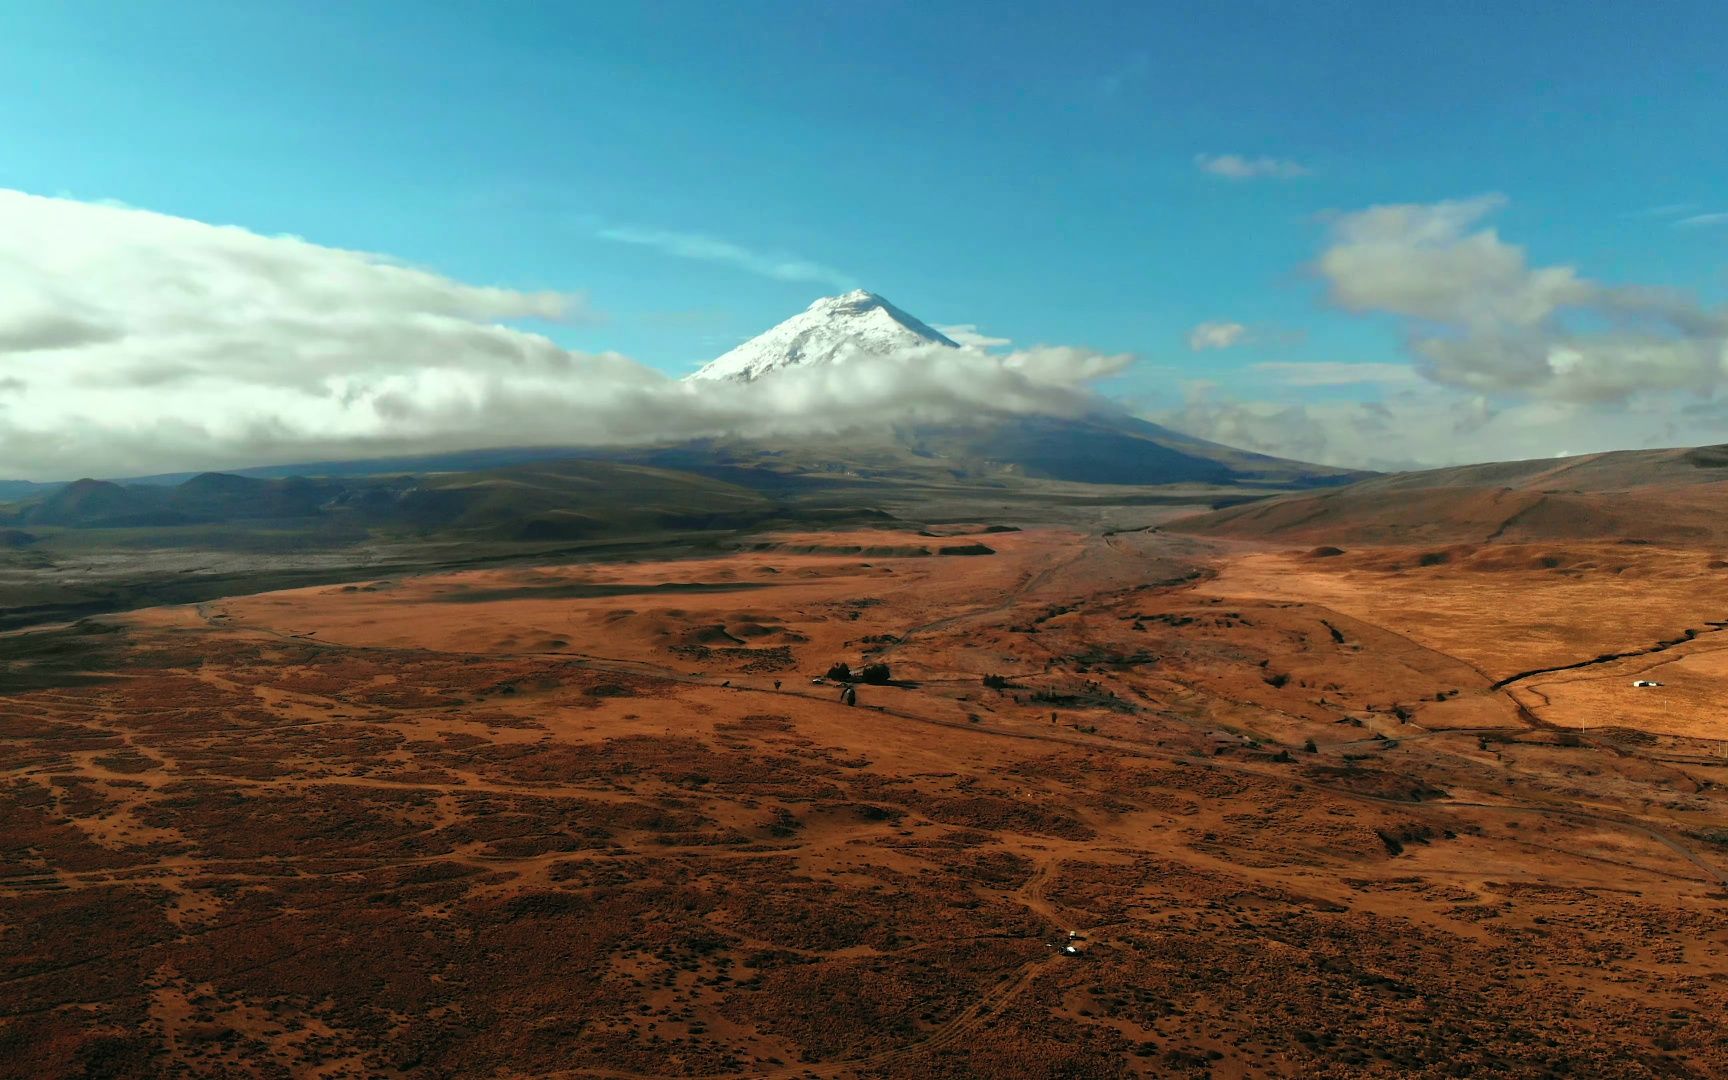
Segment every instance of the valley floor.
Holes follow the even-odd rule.
[[[1728,1004],[1728,717],[1719,704],[1728,658],[1709,551],[1598,544],[1297,552],[1136,532],[952,530],[774,534],[729,555],[423,574],[236,597],[0,636],[0,1075],[755,1077],[1723,1076],[1728,1068],[1717,1021]],[[855,707],[823,673],[837,660],[889,664],[892,683],[858,686]]]

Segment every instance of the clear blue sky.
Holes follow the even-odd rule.
[[[1255,361],[1390,361],[1401,346],[1396,322],[1329,312],[1305,267],[1324,243],[1320,211],[1505,193],[1494,227],[1539,263],[1571,263],[1600,281],[1677,285],[1720,299],[1726,229],[1676,227],[1654,207],[1728,211],[1728,105],[1720,3],[1422,4],[1348,2],[1163,4],[901,3],[407,4],[15,3],[0,12],[0,186],[99,199],[394,255],[472,282],[586,291],[606,322],[554,332],[575,348],[611,348],[677,373],[850,282],[874,289],[931,323],[969,323],[1018,343],[1059,342],[1138,352],[1147,361],[1120,391],[1148,396],[1186,376],[1240,384]],[[764,256],[753,265],[695,259],[601,234],[711,237]],[[1310,175],[1230,181],[1195,167],[1197,153],[1290,159]],[[1204,320],[1236,320],[1261,330],[1249,347],[1194,354],[1183,339]],[[777,255],[836,270],[834,282],[770,277]]]

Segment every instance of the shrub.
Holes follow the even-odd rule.
[[[826,671],[826,678],[839,681],[849,681],[853,680],[853,674],[848,664],[841,662],[837,662]]]
[[[885,663],[877,662],[864,666],[859,676],[863,682],[880,685],[889,682],[891,675],[889,666]]]
[[[986,674],[982,680],[983,686],[990,689],[1001,690],[1008,688],[1010,684],[1006,677],[998,674]]]

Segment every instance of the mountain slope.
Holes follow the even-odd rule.
[[[111,527],[172,525],[182,523],[185,518],[154,493],[105,481],[85,478],[52,491],[28,506],[18,519],[18,524],[75,526],[93,524]]]
[[[977,469],[996,470],[1036,479],[1111,485],[1183,484],[1309,486],[1347,483],[1367,474],[1258,455],[1187,436],[1125,414],[1103,411],[1073,418],[1033,415],[1004,415],[982,418],[971,424],[910,428],[899,434],[916,451]]]
[[[693,380],[729,380],[750,382],[778,370],[839,360],[854,354],[881,356],[912,348],[933,346],[959,348],[952,340],[873,293],[857,290],[842,295],[818,299],[802,312],[724,354],[688,377]]]
[[[897,446],[915,470],[936,464],[958,478],[985,479],[1000,475],[1091,484],[1132,485],[1194,483],[1225,485],[1243,483],[1301,486],[1344,483],[1367,474],[1252,454],[1179,433],[1102,406],[1089,415],[1068,418],[984,411],[962,422],[897,428],[886,432],[847,432],[841,452],[854,458],[867,453],[879,471],[887,445]],[[804,311],[709,363],[689,379],[752,382],[785,370],[863,357],[891,355],[908,349],[959,348],[955,342],[874,293],[861,290],[817,300]],[[734,445],[736,451],[766,455],[770,448]]]
[[[1327,544],[1534,542],[1554,540],[1643,540],[1681,543],[1728,540],[1728,518],[1721,509],[1728,494],[1728,445],[1699,448],[1612,452],[1567,458],[1481,464],[1378,477],[1327,491],[1286,495],[1188,518],[1166,526],[1172,530],[1277,542]]]

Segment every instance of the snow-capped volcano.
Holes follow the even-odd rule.
[[[831,361],[840,356],[852,354],[887,355],[909,348],[935,346],[958,348],[957,343],[873,293],[857,289],[846,294],[818,299],[802,312],[715,359],[687,378],[698,380],[722,379],[749,382],[777,370]]]

